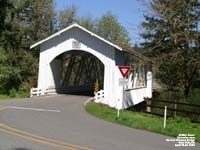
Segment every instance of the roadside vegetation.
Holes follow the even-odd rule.
[[[3,100],[9,100],[7,99],[11,100],[10,99],[22,98],[26,98],[30,96],[29,93],[31,92],[29,90],[24,92],[22,91],[16,92],[16,90],[11,90],[9,94],[8,95],[6,94],[0,94],[0,101]]]
[[[166,128],[163,128],[163,118],[158,116],[147,114],[140,112],[133,111],[127,110],[120,111],[120,116],[121,117],[117,118],[117,110],[107,107],[107,106],[91,102],[87,104],[85,108],[87,112],[99,118],[115,123],[121,124],[129,127],[134,128],[150,131],[167,135],[176,137],[179,134],[195,134],[195,140],[200,143],[200,124],[198,123],[193,123],[187,118],[179,117],[179,116],[175,118],[168,118]]]
[[[190,94],[186,97],[182,96],[181,92],[174,92],[173,97],[172,94],[167,89],[161,88],[162,89],[158,89],[154,90],[153,94],[153,98],[149,99],[146,99],[147,101],[150,100],[151,113],[153,114],[162,115],[164,111],[164,107],[167,106],[168,110],[168,115],[171,116],[175,117],[178,116],[187,117],[191,120],[195,122],[200,122],[200,98],[200,90],[199,88],[195,88],[191,89]],[[145,111],[145,110],[144,106],[141,111]],[[144,104],[143,107],[145,104],[144,102]]]
[[[160,94],[163,96],[169,95],[166,100],[175,100],[177,99],[176,95],[178,94],[179,100],[183,101],[188,100],[193,101],[193,99],[189,99],[195,89],[193,88],[200,88],[200,71],[200,61],[199,40],[200,35],[198,23],[200,19],[200,2],[197,0],[192,0],[188,1],[184,0],[170,1],[156,0],[147,4],[150,12],[145,14],[145,20],[142,24],[144,31],[141,35],[145,41],[142,44],[143,54],[152,59],[152,63],[154,75],[154,78],[158,79],[165,89],[166,94]],[[199,98],[194,100],[200,102]]]
[[[5,100],[11,98],[7,95],[0,95],[0,100]]]
[[[173,96],[174,96],[173,99],[175,99],[179,101],[184,102],[199,104],[200,100],[200,88],[195,88],[191,89],[191,90],[188,96],[189,97],[183,97],[179,91],[179,93],[175,93]],[[159,95],[156,96],[157,99],[163,99],[168,100],[172,99],[171,94],[166,88],[159,88],[161,89],[156,89],[155,92],[157,92]]]
[[[2,100],[6,100],[10,99],[8,100],[12,99],[21,98],[25,98],[29,97],[29,95],[30,91],[26,92],[20,92],[22,91],[16,92],[16,90],[13,90],[11,94],[10,92],[10,95],[2,94],[0,94],[0,101]]]

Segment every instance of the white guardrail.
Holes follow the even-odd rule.
[[[102,102],[100,101],[104,100],[104,90],[101,90],[97,92],[97,94],[96,92],[94,98],[96,99],[94,101],[97,103]]]
[[[47,89],[31,88],[30,95],[30,97],[43,95],[47,94]]]

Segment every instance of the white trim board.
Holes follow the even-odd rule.
[[[121,51],[123,50],[122,47],[121,47],[117,45],[112,43],[105,39],[90,31],[76,23],[73,24],[63,29],[48,37],[40,41],[39,41],[36,43],[30,46],[30,50],[31,49],[37,46],[42,44],[47,41],[57,36],[59,36],[63,33],[75,27],[76,27],[88,33],[92,36],[93,36],[102,41]]]

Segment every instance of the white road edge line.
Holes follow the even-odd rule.
[[[26,110],[40,111],[49,112],[62,112],[59,110],[53,110],[43,109],[31,108],[19,107],[15,107],[9,106],[9,108],[17,109]]]
[[[92,97],[90,98],[86,101],[84,102],[84,106],[88,105],[86,104],[93,100],[95,99]]]

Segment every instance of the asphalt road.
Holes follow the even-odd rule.
[[[173,142],[167,142],[166,139],[170,139],[171,137],[140,130],[133,129],[123,126],[107,122],[96,118],[84,111],[83,103],[90,97],[83,96],[63,95],[58,95],[56,96],[46,97],[18,100],[0,101],[0,150],[90,150],[160,150],[191,149],[200,150],[200,144],[196,143],[196,147],[175,147]]]

